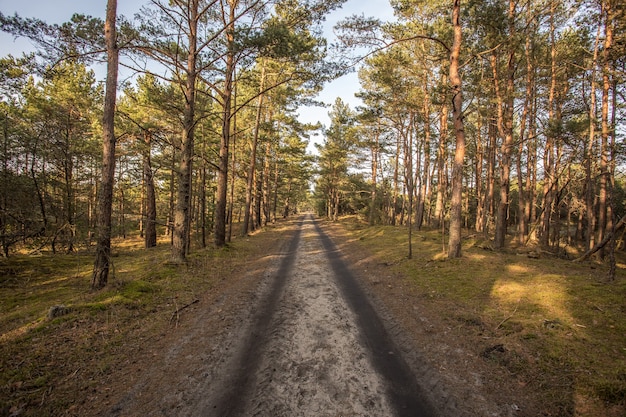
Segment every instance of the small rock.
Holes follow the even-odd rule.
[[[69,308],[64,305],[57,305],[50,307],[50,308],[47,315],[48,320],[49,320],[69,314],[70,310]]]

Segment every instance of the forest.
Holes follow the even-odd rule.
[[[361,212],[370,223],[401,224],[418,229],[424,226],[449,231],[448,257],[460,256],[461,227],[490,237],[494,249],[503,249],[511,239],[518,245],[538,244],[542,249],[565,255],[567,245],[591,251],[600,249],[602,258],[614,249],[621,218],[624,214],[623,199],[624,72],[625,66],[624,5],[617,2],[529,1],[455,2],[393,1],[397,23],[381,25],[377,21],[356,16],[339,24],[341,39],[348,48],[367,45],[375,51],[367,55],[359,72],[363,107],[353,111],[338,101],[333,110],[332,123],[320,152],[320,176],[316,187],[319,211],[334,219],[343,212]]]
[[[141,234],[148,249],[164,236],[170,242],[172,263],[182,263],[194,248],[227,245],[230,240],[308,207],[333,220],[344,214],[360,214],[368,223],[404,226],[409,232],[425,227],[440,230],[448,237],[448,257],[460,257],[462,233],[483,233],[495,250],[511,245],[536,245],[558,255],[568,256],[568,246],[614,260],[614,250],[623,248],[624,103],[626,67],[626,20],[624,4],[615,0],[564,0],[450,1],[392,0],[394,23],[356,14],[335,26],[339,42],[331,44],[322,36],[322,22],[344,1],[288,0],[150,0],[133,19],[116,14],[116,1],[109,0],[106,20],[78,14],[60,25],[16,15],[0,14],[0,28],[16,37],[30,38],[37,52],[1,58],[0,241],[4,258],[16,253],[65,253],[89,249],[96,254],[93,287],[106,286],[111,239]],[[325,83],[358,68],[363,106],[352,109],[339,97],[330,110],[330,126],[304,124],[297,119],[300,106],[312,104]],[[97,80],[93,67],[107,63],[107,80]],[[324,137],[312,154],[306,148],[317,131]]]
[[[207,388],[231,388],[214,378],[218,365],[231,375],[238,334],[245,343],[260,334],[272,339],[277,333],[254,323],[289,322],[329,287],[318,285],[324,275],[340,283],[349,267],[381,316],[409,369],[416,361],[429,367],[418,375],[425,391],[466,411],[445,415],[623,416],[626,405],[625,315],[626,203],[625,179],[626,5],[622,0],[390,0],[392,21],[359,13],[335,22],[329,39],[329,21],[352,0],[145,0],[135,16],[121,14],[117,0],[101,0],[102,17],[76,13],[64,24],[0,10],[0,31],[28,42],[32,50],[0,57],[0,371],[0,416],[120,415],[147,403],[164,413],[206,405]],[[326,107],[328,124],[303,122],[302,111],[324,107],[320,92],[347,74],[358,74],[360,105],[344,95]],[[344,294],[306,316],[312,329],[326,327],[315,320],[334,311],[341,328],[357,329],[338,306]],[[328,339],[328,359],[316,362],[336,369],[332,349],[344,346]],[[290,372],[298,369],[315,361],[287,360]],[[293,317],[273,320],[271,308]],[[358,392],[369,390],[362,379],[354,378]],[[330,385],[331,374],[320,372],[322,384]],[[321,292],[292,292],[294,287]],[[281,303],[291,294],[290,308]]]

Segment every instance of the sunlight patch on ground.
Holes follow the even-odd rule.
[[[507,273],[512,274],[519,276],[527,275],[530,271],[530,269],[526,266],[524,266],[516,264],[511,264],[513,265],[507,265],[506,267]]]
[[[40,287],[48,285],[62,282],[77,278],[78,277],[68,276],[62,276],[54,278],[44,281],[43,281],[35,285],[35,287]]]
[[[494,283],[491,293],[492,298],[496,300],[500,304],[512,306],[517,304],[521,301],[525,304],[531,304],[539,308],[541,313],[548,319],[558,319],[572,323],[574,320],[567,306],[568,298],[567,290],[561,281],[560,277],[553,275],[542,275],[533,277],[529,276],[530,272],[528,268],[517,265],[507,265],[508,277],[499,279]]]
[[[25,335],[30,331],[34,329],[38,326],[43,322],[44,318],[39,319],[21,326],[6,333],[0,335],[0,342],[3,343],[15,340]]]
[[[485,260],[487,258],[486,255],[474,253],[470,253],[466,255],[467,258],[472,261],[481,262]]]

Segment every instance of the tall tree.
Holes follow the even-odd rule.
[[[288,82],[297,80],[317,84],[332,78],[331,68],[325,61],[325,41],[315,36],[311,27],[322,21],[328,12],[340,6],[346,0],[317,0],[309,2],[290,1],[275,1],[274,14],[263,20],[264,3],[259,1],[240,2],[236,0],[228,0],[227,5],[222,5],[223,25],[225,29],[223,35],[226,47],[224,71],[220,89],[215,89],[222,107],[223,121],[220,147],[217,186],[217,199],[215,213],[215,245],[220,246],[226,245],[226,211],[230,137],[231,133],[231,118],[244,106],[264,93]],[[283,61],[287,60],[293,64],[275,83],[268,84],[255,95],[235,109],[232,108],[232,97],[234,89],[233,76],[236,67],[241,61],[256,57],[267,57]],[[258,16],[250,21],[259,21],[262,25],[247,27],[241,16],[248,18],[256,9]],[[238,39],[245,31],[257,34],[248,39]]]
[[[501,149],[500,178],[500,199],[496,219],[494,242],[495,248],[504,248],[508,226],[510,199],[510,188],[511,172],[513,163],[512,159],[514,147],[514,136],[513,124],[515,89],[515,81],[517,65],[516,57],[518,45],[516,25],[516,8],[518,3],[514,0],[509,0],[506,17],[506,23],[508,40],[506,56],[505,89],[501,92],[499,76],[497,69],[497,56],[492,53],[492,65],[494,73],[494,85],[496,89],[497,109],[497,125],[499,134],[502,140]]]
[[[459,58],[461,50],[462,38],[462,29],[460,21],[460,0],[454,0],[452,18],[452,23],[454,34],[450,57],[449,78],[451,86],[453,118],[456,142],[456,146],[454,162],[452,173],[452,186],[450,216],[450,225],[448,249],[448,258],[457,258],[461,256],[462,201],[463,175],[463,168],[465,153],[465,136],[463,116],[463,110],[462,81],[459,70]]]
[[[318,160],[321,175],[316,190],[321,193],[323,199],[320,203],[327,217],[334,221],[338,220],[345,185],[347,181],[350,150],[354,141],[354,114],[347,104],[338,97],[329,113],[331,122],[329,127],[325,132],[325,139],[322,146],[318,145],[320,155]]]
[[[108,0],[105,27],[105,35],[107,55],[107,72],[105,98],[102,123],[103,127],[103,144],[102,177],[100,191],[98,198],[98,231],[96,255],[92,277],[92,288],[100,289],[107,285],[111,259],[111,220],[113,191],[115,168],[115,152],[116,140],[114,123],[117,88],[119,53],[116,34],[117,0]]]

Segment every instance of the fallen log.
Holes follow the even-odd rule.
[[[587,259],[592,255],[604,247],[613,237],[618,230],[626,224],[626,214],[619,221],[613,229],[605,236],[603,240],[590,249],[584,254],[578,258],[577,258],[572,261],[576,262],[581,262]]]

